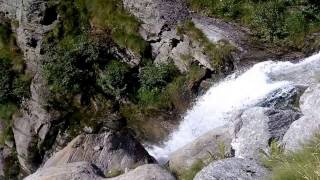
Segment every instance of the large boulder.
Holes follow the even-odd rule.
[[[123,0],[124,7],[130,12],[138,18],[138,19],[142,21],[142,28],[141,33],[143,37],[147,40],[157,40],[162,33],[171,29],[175,29],[175,28],[178,23],[188,19],[189,15],[186,2],[185,0]]]
[[[175,180],[176,178],[166,170],[159,165],[155,164],[148,164],[137,167],[136,169],[135,169],[117,177],[108,179],[109,180]]]
[[[289,129],[285,135],[283,139],[283,144],[285,145],[285,149],[288,151],[293,151],[298,149],[301,147],[302,143],[306,143],[308,140],[312,139],[315,134],[319,132],[320,128],[320,85],[316,85],[308,88],[302,96],[300,100],[300,104],[301,110],[304,116],[299,119],[292,124]]]
[[[169,158],[169,165],[170,169],[178,174],[182,174],[184,172],[188,170],[196,163],[200,161],[207,163],[213,158],[223,158],[231,153],[231,148],[232,132],[226,127],[218,128],[213,130],[198,138],[192,142],[172,153]]]
[[[261,156],[261,150],[268,153],[270,143],[274,140],[281,141],[284,135],[288,129],[291,124],[300,117],[300,114],[294,111],[290,110],[277,110],[269,108],[253,107],[243,112],[243,113],[237,121],[235,137],[232,141],[232,147],[234,148],[236,157],[247,158],[259,159]]]
[[[44,168],[52,167],[74,162],[87,161],[94,164],[103,172],[121,171],[124,172],[128,169],[131,169],[144,164],[150,163],[154,163],[155,161],[147,152],[140,143],[135,140],[129,133],[123,132],[107,132],[100,134],[96,134],[80,135],[71,142],[63,149],[55,154],[44,164]]]
[[[74,163],[64,164],[59,166],[47,168],[40,168],[38,171],[31,175],[25,178],[25,180],[100,180],[104,179],[103,176],[99,170],[93,165],[87,162],[76,162]]]
[[[133,170],[126,173],[117,177],[111,178],[106,178],[100,170],[94,165],[88,162],[74,162],[53,167],[45,168],[41,168],[33,174],[25,178],[25,180],[175,180],[175,177],[166,170],[160,166],[155,164],[142,165]]]
[[[218,180],[222,179],[243,180],[261,180],[266,178],[268,174],[268,171],[263,167],[258,164],[254,161],[245,159],[235,158],[229,158],[231,159],[226,159],[213,162],[206,167],[201,170],[195,177],[194,180]]]

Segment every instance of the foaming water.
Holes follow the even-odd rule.
[[[187,144],[200,136],[213,129],[224,125],[228,123],[234,112],[253,106],[260,102],[270,93],[278,89],[287,87],[291,84],[288,80],[284,79],[277,81],[272,81],[270,77],[275,75],[274,71],[280,74],[285,70],[299,66],[304,66],[311,62],[318,61],[320,58],[320,53],[297,64],[293,64],[289,62],[276,62],[268,61],[257,64],[247,71],[238,77],[230,77],[210,88],[206,94],[199,98],[192,108],[185,115],[177,130],[176,130],[171,134],[166,142],[161,146],[153,146],[148,149],[149,153],[161,161],[166,160],[171,153]]]

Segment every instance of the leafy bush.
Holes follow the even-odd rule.
[[[104,93],[112,95],[118,98],[121,96],[123,92],[127,89],[126,77],[130,71],[128,65],[120,62],[116,60],[112,60],[107,66],[99,75],[99,76],[97,80],[98,87],[99,85],[104,92]]]
[[[316,135],[313,140],[303,146],[303,149],[299,150],[296,152],[284,153],[280,146],[275,146],[270,157],[267,162],[268,167],[272,169],[271,179],[277,180],[281,180],[286,179],[286,180],[307,179],[319,179],[320,175],[319,169],[320,159],[320,147],[319,149],[320,141],[320,136]]]
[[[168,82],[172,81],[173,77],[177,74],[178,74],[177,70],[174,65],[174,64],[171,63],[167,64],[155,64],[149,63],[144,68],[143,67],[139,76],[141,84],[141,87],[145,89],[154,89],[158,88],[159,89],[167,85],[169,83]]]
[[[139,75],[139,79],[141,86],[139,90],[138,91],[138,98],[141,104],[146,105],[146,106],[151,105],[155,107],[159,107],[166,108],[170,107],[170,103],[168,101],[165,93],[163,93],[165,88],[169,83],[173,81],[174,77],[178,75],[178,72],[173,63],[165,64],[154,64],[148,63],[141,71]]]
[[[85,90],[83,88],[87,87],[87,83],[91,82],[94,75],[93,72],[93,64],[97,61],[98,55],[98,50],[90,40],[84,35],[80,35],[75,37],[67,37],[57,45],[49,48],[43,62],[43,68],[44,74],[48,82],[50,89],[53,93],[62,95],[78,93]]]

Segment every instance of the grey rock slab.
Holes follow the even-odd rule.
[[[179,174],[183,173],[185,171],[189,170],[192,166],[192,165],[196,163],[200,160],[206,162],[215,157],[211,156],[219,157],[227,155],[230,155],[231,151],[231,146],[232,134],[231,130],[227,127],[223,127],[221,128],[217,128],[209,132],[183,147],[172,153],[169,157],[169,165],[170,169]]]
[[[213,162],[206,167],[201,170],[195,177],[194,180],[249,180],[261,180],[266,178],[268,174],[268,171],[263,167],[258,164],[254,161],[245,159],[235,158],[229,158],[231,159],[226,159]]]
[[[63,149],[58,152],[48,159],[44,165],[44,168],[57,166],[68,163],[83,161],[87,161],[96,165],[102,172],[115,170],[122,171],[126,171],[126,169],[132,169],[140,165],[150,163],[154,163],[155,161],[148,153],[139,142],[136,141],[131,135],[127,133],[113,132],[107,132],[100,134],[94,134],[80,135],[73,140]]]

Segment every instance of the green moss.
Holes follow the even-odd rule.
[[[124,173],[120,170],[113,169],[115,170],[110,170],[105,173],[106,178],[112,178],[120,175]]]

